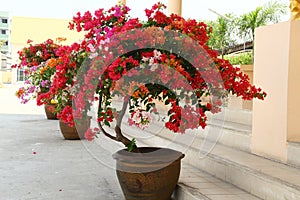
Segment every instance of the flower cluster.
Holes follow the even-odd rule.
[[[56,71],[56,66],[59,60],[56,54],[57,50],[61,47],[58,43],[64,40],[63,38],[58,38],[56,43],[53,40],[49,39],[42,43],[33,45],[31,40],[28,41],[29,47],[25,47],[20,51],[18,52],[20,61],[18,64],[14,65],[14,67],[23,68],[25,69],[25,73],[26,77],[25,86],[19,88],[16,93],[17,97],[21,99],[21,103],[27,103],[31,99],[39,99],[39,95],[41,95],[49,91],[53,78],[53,76]],[[47,102],[43,103],[49,103],[53,99],[49,98]],[[38,100],[37,103],[39,105],[41,104]]]
[[[51,58],[44,62],[42,63],[37,66],[33,66],[29,68],[27,68],[25,72],[26,76],[25,86],[19,88],[17,92],[16,93],[18,98],[21,99],[21,103],[27,103],[30,99],[34,99],[38,97],[38,95],[45,93],[49,90],[53,76],[56,70],[55,68],[56,66],[56,62],[57,62],[55,58]],[[51,103],[48,100],[47,103]],[[36,104],[40,105],[39,103]]]
[[[29,47],[24,47],[19,53],[20,63],[14,66],[19,68],[21,67],[25,69],[26,79],[25,86],[19,88],[16,93],[17,97],[21,99],[21,103],[26,103],[31,99],[36,99],[37,105],[40,105],[52,103],[56,103],[55,110],[58,119],[62,119],[62,121],[70,126],[74,126],[74,122],[72,114],[71,104],[73,95],[73,85],[76,78],[77,71],[85,58],[86,45],[82,44],[74,43],[71,46],[58,44],[66,39],[64,38],[56,38],[56,44],[53,40],[49,39],[42,43],[33,45],[31,40],[28,41]]]
[[[58,57],[56,65],[56,70],[53,76],[51,81],[51,85],[48,91],[38,96],[37,101],[38,104],[42,104],[48,101],[53,98],[55,98],[57,102],[56,110],[57,114],[57,118],[62,120],[65,123],[72,127],[74,126],[74,123],[71,106],[73,98],[74,92],[74,83],[76,79],[76,75],[83,61],[85,60],[86,56],[85,46],[75,42],[69,46],[68,45],[62,46],[56,51],[56,56]]]
[[[22,50],[18,51],[20,63],[16,64],[11,67],[15,68],[19,68],[26,67],[31,68],[29,67],[37,66],[46,61],[50,58],[56,57],[56,55],[55,54],[60,45],[58,43],[65,40],[65,38],[58,38],[56,39],[57,44],[51,39],[46,40],[42,43],[36,44],[32,44],[33,40],[28,40],[26,43],[30,45],[28,47],[24,47]]]
[[[147,20],[143,22],[136,18],[130,18],[128,14],[129,8],[123,5],[116,6],[107,11],[99,9],[93,15],[89,12],[77,15],[70,24],[71,29],[83,30],[87,32],[81,46],[85,46],[88,56],[84,72],[76,80],[75,85],[77,89],[75,93],[76,97],[73,102],[75,109],[73,110],[74,118],[80,118],[91,109],[94,102],[98,102],[98,116],[99,127],[102,133],[112,139],[122,142],[126,147],[133,143],[121,133],[120,125],[128,105],[131,114],[128,121],[130,125],[134,125],[143,129],[147,127],[152,120],[150,113],[157,113],[156,102],[163,103],[168,109],[165,127],[175,132],[185,133],[186,129],[205,128],[207,119],[206,112],[215,113],[221,111],[222,99],[231,93],[248,100],[254,98],[263,99],[267,94],[260,89],[250,84],[249,77],[233,66],[227,61],[219,58],[217,52],[209,48],[206,44],[208,37],[206,24],[192,19],[185,19],[175,14],[166,16],[162,10],[166,6],[158,2],[150,9],[145,9]],[[103,125],[109,125],[116,120],[116,137],[103,130]],[[119,110],[112,105],[112,99],[117,96],[123,98],[123,107]],[[86,134],[89,140],[93,139],[99,129],[89,129]]]
[[[85,36],[82,42],[60,47],[52,51],[35,48],[31,46],[20,54],[22,65],[26,65],[34,72],[38,71],[42,75],[55,67],[55,72],[47,79],[39,78],[39,85],[48,87],[48,90],[38,95],[37,99],[38,105],[55,98],[58,102],[56,109],[59,119],[73,127],[76,121],[85,118],[97,102],[97,119],[99,127],[89,128],[84,135],[91,141],[99,131],[111,139],[121,142],[126,146],[132,146],[133,142],[122,134],[121,123],[128,106],[129,114],[128,124],[145,130],[153,120],[153,115],[159,115],[158,103],[166,106],[168,112],[164,114],[165,127],[175,132],[184,133],[187,129],[206,128],[207,112],[217,113],[221,111],[223,100],[229,93],[234,94],[248,100],[255,98],[262,99],[267,95],[260,89],[250,84],[249,77],[233,66],[226,60],[219,58],[217,52],[206,45],[208,37],[206,24],[192,19],[186,19],[175,14],[168,16],[164,14],[165,5],[158,3],[151,8],[145,10],[147,21],[142,21],[137,18],[131,18],[128,14],[129,8],[124,5],[117,5],[108,10],[99,9],[92,15],[89,11],[82,14],[78,12],[69,25],[70,30],[85,31]],[[111,126],[115,122],[115,136],[104,130],[103,125]],[[115,107],[113,103],[114,97],[124,100],[121,108]],[[27,91],[23,88],[18,91],[18,97],[24,95]],[[31,87],[31,91],[36,89]]]
[[[142,129],[142,130],[148,127],[151,122],[152,122],[152,118],[149,112],[146,111],[142,109],[138,109],[131,113],[131,118],[128,119],[129,126],[130,125],[134,125]]]
[[[68,105],[66,106],[65,106],[63,110],[57,115],[57,118],[62,119],[62,122],[69,125],[70,127],[74,127],[75,126],[73,117],[72,112],[72,106]]]

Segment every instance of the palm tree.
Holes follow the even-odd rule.
[[[227,14],[223,17],[219,16],[216,21],[208,21],[205,23],[209,26],[208,27],[212,29],[209,33],[209,37],[208,44],[210,46],[214,49],[221,50],[222,59],[225,53],[225,49],[232,45],[236,42],[232,35],[234,27],[231,19],[233,19],[233,15],[229,14]]]
[[[282,16],[282,15],[286,14],[288,6],[284,4],[281,4],[276,1],[274,2],[270,2],[262,6],[257,7],[256,9],[248,13],[242,15],[238,18],[237,19],[236,23],[238,27],[240,37],[247,39],[253,42],[253,46],[254,44],[254,32],[257,27],[263,26],[267,25],[271,23],[278,23]]]

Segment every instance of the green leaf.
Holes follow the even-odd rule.
[[[128,151],[131,152],[133,149],[134,151],[134,149],[136,146],[136,142],[135,138],[133,138],[130,144],[126,146]]]
[[[147,112],[151,109],[152,105],[153,104],[147,104],[146,106],[146,110]]]
[[[104,124],[109,127],[110,127],[110,123],[106,120],[104,120]]]
[[[148,99],[145,99],[143,103],[144,103],[145,106],[148,102]]]

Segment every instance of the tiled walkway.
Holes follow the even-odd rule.
[[[214,177],[200,170],[188,165],[183,165],[182,170],[181,176],[179,182],[179,186],[182,191],[181,193],[190,193],[191,199],[216,200],[259,200],[259,198],[253,196],[239,189],[232,185]],[[187,196],[190,194],[186,194],[183,196]]]

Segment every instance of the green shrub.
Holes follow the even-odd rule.
[[[253,53],[251,52],[248,52],[244,53],[236,54],[232,55],[228,55],[224,56],[225,59],[230,61],[229,62],[233,65],[242,65],[253,64]]]

